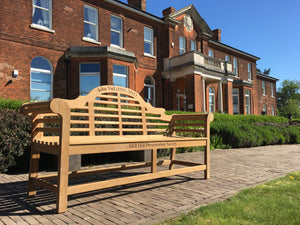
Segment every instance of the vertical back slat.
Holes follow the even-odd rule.
[[[94,113],[95,115],[94,108],[94,101],[89,101],[88,104],[89,120],[89,135],[91,136],[95,136],[95,117]]]
[[[122,118],[122,114],[121,99],[121,95],[119,91],[117,94],[118,100],[117,99],[118,103],[118,106],[117,104],[118,109],[118,113],[119,119],[118,117],[119,123],[118,127],[119,129],[119,135],[122,136],[123,136],[123,128],[122,121],[123,123]]]
[[[143,135],[147,135],[147,125],[146,114],[146,110],[144,106],[141,106],[142,117],[142,121]]]

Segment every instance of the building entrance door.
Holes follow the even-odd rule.
[[[184,94],[176,94],[177,102],[177,110],[180,111],[186,111],[186,95]]]

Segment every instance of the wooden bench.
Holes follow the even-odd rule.
[[[210,174],[209,152],[210,146],[210,123],[213,119],[213,114],[166,115],[164,109],[156,108],[145,102],[141,96],[131,89],[114,86],[101,86],[94,89],[86,96],[81,96],[74,100],[56,99],[50,101],[22,104],[21,113],[31,116],[32,122],[31,155],[28,188],[28,196],[36,196],[36,188],[41,187],[57,194],[57,212],[61,213],[67,211],[67,199],[69,195],[100,189],[170,176],[197,171],[204,171],[205,178],[209,178]],[[109,153],[131,151],[140,151],[142,150],[151,150],[152,158],[151,162],[124,165],[104,169],[82,170],[74,172],[69,172],[69,156],[82,154]],[[78,176],[89,175],[97,173],[112,172],[149,166],[152,169],[148,172],[133,176],[74,185],[69,185],[69,178]],[[205,152],[203,162],[198,163],[175,160],[176,148],[185,147],[196,147],[204,146]],[[58,161],[58,169],[57,174],[45,176],[38,176],[40,152],[57,155]],[[170,149],[170,160],[157,161],[157,149]],[[157,165],[168,165],[168,168],[162,171],[157,171]],[[174,165],[182,165],[175,169]],[[184,138],[183,133],[187,133]]]

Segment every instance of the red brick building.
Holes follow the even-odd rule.
[[[177,10],[172,7],[164,10],[162,19],[146,12],[146,0],[128,0],[128,4],[115,0],[20,0],[18,1],[7,1],[0,10],[0,97],[18,99],[48,100],[55,97],[72,98],[88,93],[92,88],[100,85],[111,84],[128,87],[135,90],[153,105],[175,110],[226,112],[230,114],[260,114],[264,111],[268,115],[276,115],[276,78],[256,73],[256,65],[257,57],[222,43],[220,29],[212,30],[193,5]],[[265,95],[262,87],[265,83]]]

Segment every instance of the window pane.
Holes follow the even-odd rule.
[[[36,57],[32,60],[31,65],[31,76],[30,74],[31,82],[30,84],[31,88],[30,92],[31,94],[31,99],[41,101],[48,100],[51,98],[52,84],[52,67],[48,60],[42,57]]]
[[[32,82],[31,85],[31,89],[34,90],[39,90],[46,91],[50,92],[51,90],[51,83],[38,83]]]
[[[118,17],[111,16],[111,29],[118,30],[116,31],[121,31],[121,18],[116,18]]]
[[[51,81],[51,75],[49,74],[36,72],[32,71],[31,74],[31,82],[47,83],[49,83],[50,85]]]
[[[40,101],[44,101],[49,100],[51,99],[50,95],[51,96],[50,92],[41,91],[31,90],[30,94],[31,96],[31,100]]]
[[[125,66],[117,65],[113,65],[113,73],[122,74],[127,75],[127,67]]]
[[[149,85],[153,85],[154,83],[152,79],[151,79],[148,75],[145,79],[144,83]]]
[[[80,78],[80,95],[85,95],[87,94],[92,90],[100,85],[100,74],[99,76],[95,76],[81,75]]]
[[[100,70],[100,64],[98,63],[83,63],[85,64],[81,64],[80,67],[80,71],[81,73],[94,72],[98,72],[99,74]]]
[[[45,70],[49,70],[50,73],[51,70],[52,69],[50,64],[49,61],[42,57],[36,57],[32,60],[31,64],[31,68],[41,69]]]
[[[97,15],[96,10],[85,6],[84,9],[84,20],[91,23],[95,24],[98,22],[96,21]]]
[[[49,11],[44,10],[36,8],[34,8],[33,21],[33,23],[38,25],[43,26],[50,28],[50,24],[49,17],[50,19],[49,15],[50,15]]]
[[[144,43],[144,52],[150,54],[152,54],[152,47],[151,43],[145,42]]]
[[[50,0],[34,0],[33,4],[36,6],[38,6],[46,9],[50,9]]]
[[[196,51],[196,42],[195,41],[191,41],[191,51]]]
[[[127,78],[123,77],[114,76],[113,79],[113,85],[117,86],[126,87],[127,87]]]
[[[111,44],[115,45],[120,46],[120,33],[119,33],[112,31],[111,32]]]
[[[144,30],[144,39],[149,41],[152,42],[152,35],[153,37],[152,33],[152,29],[145,27]]]
[[[96,31],[95,26],[90,24],[84,23],[84,37],[90,38],[93,39],[97,40],[96,39]]]

